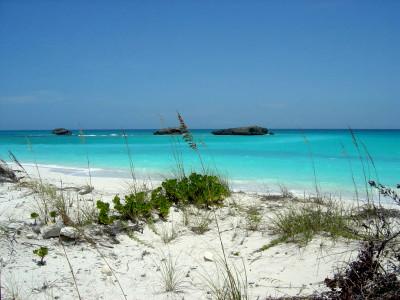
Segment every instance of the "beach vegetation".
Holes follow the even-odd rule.
[[[294,197],[292,192],[290,192],[287,186],[283,184],[279,184],[278,187],[279,185],[280,194],[282,197],[283,198],[287,198],[289,199]]]
[[[73,213],[73,199],[70,193],[64,193],[63,191],[62,182],[60,190],[62,190],[58,193],[57,194],[57,189],[55,189],[55,195],[51,200],[49,204],[50,204],[48,209],[53,208],[60,217],[63,222],[66,226],[74,226],[76,225],[74,221],[75,217]]]
[[[42,266],[45,265],[46,261],[45,263],[44,259],[48,254],[48,248],[46,247],[41,247],[32,251],[32,252],[40,258],[40,261],[38,261],[38,265]]]
[[[110,218],[110,204],[101,201],[97,201],[97,207],[99,210],[98,222],[105,225],[112,223],[114,217],[123,220],[131,220],[135,222],[140,220],[151,221],[153,217],[152,213],[156,213],[161,219],[165,220],[168,216],[170,208],[174,203],[178,206],[185,207],[189,205],[193,205],[199,208],[209,208],[212,206],[220,206],[225,198],[230,194],[227,184],[223,182],[216,176],[191,173],[190,176],[179,179],[168,179],[162,182],[161,186],[151,191],[138,191],[125,196],[123,201],[117,194],[112,201],[114,210],[117,214]]]
[[[46,183],[41,180],[32,179],[30,180],[20,181],[18,186],[29,188],[34,193],[38,195],[38,199],[35,197],[38,215],[39,213],[39,218],[47,225],[49,218],[49,214],[51,203],[58,197],[57,190],[55,186],[51,184]]]
[[[55,218],[57,217],[57,212],[53,210],[52,212],[51,210],[49,214],[52,219],[53,222],[55,222]]]
[[[208,287],[211,293],[212,299],[221,300],[245,300],[249,299],[248,286],[248,282],[246,269],[243,262],[243,270],[239,270],[235,265],[229,263],[225,257],[216,261],[215,265],[217,270],[216,277],[205,277]],[[233,255],[238,256],[241,254],[237,252]]]
[[[126,201],[122,202],[118,195],[114,197],[113,201],[114,205],[114,209],[119,213],[119,218],[126,220],[138,221],[140,219],[147,219],[151,218],[151,213],[153,208],[151,201],[148,201],[147,192],[139,192],[124,196]]]
[[[259,251],[262,251],[283,242],[294,242],[304,246],[313,239],[316,235],[327,235],[331,238],[336,239],[340,237],[348,239],[359,239],[363,237],[357,229],[359,225],[353,220],[351,210],[345,208],[341,205],[332,201],[324,203],[326,205],[314,204],[292,205],[283,211],[275,214],[272,219],[272,223],[270,227],[273,233],[279,236],[267,244],[260,248]]]
[[[187,226],[189,226],[190,230],[195,233],[198,234],[203,234],[206,232],[210,230],[210,226],[213,220],[211,211],[199,209],[195,207],[190,207],[187,211]]]
[[[34,225],[38,224],[37,223],[37,219],[39,216],[40,215],[36,212],[32,212],[30,216],[34,221]]]
[[[15,275],[12,273],[7,274],[9,275],[2,278],[1,277],[2,281],[0,289],[3,292],[3,287],[5,292],[0,294],[3,298],[0,299],[4,299],[19,300],[28,299],[28,293],[26,290],[26,284],[22,282],[15,278]],[[0,275],[2,275],[1,273],[0,271]]]
[[[37,220],[41,220],[44,224],[48,224],[49,221],[55,222],[58,215],[65,226],[71,226],[75,227],[82,226],[93,223],[98,217],[98,213],[94,202],[84,200],[82,205],[77,192],[82,189],[74,186],[64,187],[61,181],[60,188],[41,179],[40,180],[29,177],[29,180],[21,180],[18,184],[19,187],[28,188],[35,194],[36,208],[36,212],[38,215]],[[75,190],[76,192],[76,199],[75,196]]]
[[[151,202],[153,207],[157,212],[160,218],[164,220],[168,217],[169,211],[172,204],[170,200],[166,197],[165,193],[162,188],[163,187],[158,187],[151,192]]]
[[[165,292],[179,293],[183,291],[184,279],[184,275],[178,264],[178,259],[174,259],[171,254],[169,254],[161,258],[159,265],[159,270],[161,275],[162,287]]]
[[[166,219],[169,213],[169,210],[172,204],[168,200],[161,192],[158,188],[152,192],[144,191],[136,192],[125,196],[123,200],[117,195],[112,200],[115,213],[113,216],[110,216],[110,204],[102,201],[97,201],[97,207],[99,210],[98,223],[105,225],[111,224],[116,218],[123,220],[130,220],[134,222],[142,220],[149,222],[152,221],[152,213],[157,213],[162,219]]]
[[[164,225],[161,229],[160,234],[161,239],[165,245],[166,244],[167,244],[174,240],[178,237],[178,232],[173,224],[171,224],[171,226]]]
[[[108,225],[112,223],[113,221],[113,217],[109,216],[110,208],[110,204],[102,201],[100,200],[98,200],[96,204],[97,208],[99,209],[98,220],[99,223],[104,225]]]
[[[246,225],[246,229],[252,231],[257,231],[260,227],[262,219],[261,210],[257,205],[252,205],[245,210],[246,216],[245,214]]]
[[[228,185],[215,175],[206,175],[195,173],[191,173],[188,177],[184,177],[180,179],[170,179],[166,180],[162,183],[162,187],[165,192],[166,198],[178,205],[183,205],[192,204],[198,207],[205,208],[210,208],[210,206],[220,206],[225,198],[229,196],[230,193]]]

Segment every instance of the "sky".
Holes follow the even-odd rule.
[[[181,112],[190,128],[221,128],[255,124],[269,128],[400,128],[400,1],[336,0],[292,1],[220,0],[144,1],[34,0],[0,0],[0,130],[35,129],[49,129],[57,127],[90,129],[155,128],[177,125],[176,112]]]

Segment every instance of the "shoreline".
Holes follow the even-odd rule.
[[[365,152],[361,161],[348,130],[329,131],[323,130],[310,130],[307,136],[310,148],[306,144],[301,130],[287,131],[272,136],[251,138],[238,136],[217,137],[203,130],[192,133],[199,140],[202,156],[206,165],[221,177],[227,179],[234,190],[255,193],[279,193],[281,184],[298,196],[315,194],[314,182],[316,181],[321,192],[326,195],[331,194],[337,198],[354,199],[357,194],[353,182],[355,180],[359,194],[363,199],[365,192],[364,171],[369,179],[380,179],[383,184],[394,187],[397,183],[397,175],[400,170],[397,147],[399,143],[398,134],[392,131],[384,134],[363,131],[357,138],[366,145],[375,162],[372,166]],[[39,137],[28,144],[23,135],[12,139],[0,135],[0,142],[3,146],[0,155],[3,159],[9,157],[6,149],[10,149],[20,161],[32,166],[36,163],[57,173],[64,173],[83,177],[87,175],[86,169],[89,161],[93,177],[130,178],[130,163],[126,144],[122,138],[114,136],[114,130],[92,132],[88,129],[88,137],[83,140],[78,137]],[[197,157],[185,143],[174,144],[170,136],[162,137],[152,135],[148,131],[138,130],[129,138],[128,146],[132,153],[132,158],[137,178],[158,182],[171,177],[178,165],[174,157],[174,150],[180,153],[182,162],[188,172],[202,169]],[[110,137],[98,136],[105,134]]]
[[[229,178],[222,176],[228,183],[232,191],[260,195],[277,195],[281,193],[281,188],[286,189],[295,196],[301,198],[308,197],[312,197],[316,195],[315,189],[304,190],[291,188],[291,182],[279,182],[275,180],[230,180]],[[40,173],[52,180],[57,179],[58,182],[68,180],[76,183],[89,180],[89,173],[88,168],[49,164],[40,164],[28,163],[21,163],[28,173],[37,176],[37,166]],[[132,181],[132,177],[130,171],[126,169],[116,168],[90,168],[91,179],[95,182],[100,182],[107,185],[111,182],[118,186],[122,183],[128,183]],[[135,175],[141,174],[135,178],[140,183],[146,183],[151,186],[159,186],[163,180],[174,177],[174,173],[171,171],[168,176],[166,171],[164,174],[158,173],[152,173],[147,177],[145,172],[135,170]],[[336,189],[329,191],[322,191],[321,195],[347,201],[355,201],[355,192],[344,192]],[[8,163],[12,166],[17,166],[13,163]]]

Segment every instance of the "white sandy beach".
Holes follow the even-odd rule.
[[[134,239],[122,232],[116,236],[117,242],[104,235],[96,234],[96,225],[84,230],[96,243],[89,243],[83,239],[72,242],[64,242],[65,254],[58,238],[43,239],[40,234],[35,234],[32,230],[31,212],[36,210],[36,196],[31,190],[9,183],[1,183],[0,188],[0,226],[5,229],[0,238],[1,275],[2,293],[10,296],[13,291],[17,291],[21,299],[79,299],[65,253],[69,259],[77,284],[81,299],[124,299],[123,292],[127,299],[211,299],[209,280],[216,282],[222,274],[218,272],[218,263],[221,259],[222,253],[215,221],[210,226],[211,230],[203,234],[196,234],[183,224],[183,212],[173,207],[166,223],[160,220],[150,227],[146,225],[142,233],[136,231]],[[340,240],[334,243],[321,235],[303,248],[295,244],[282,244],[261,252],[254,252],[273,239],[268,227],[272,215],[294,200],[284,199],[268,199],[258,194],[234,193],[225,201],[225,206],[216,212],[225,251],[229,262],[243,276],[247,274],[250,299],[263,299],[268,296],[306,295],[325,289],[323,281],[339,267],[357,254],[359,243]],[[127,193],[129,179],[101,177],[92,177],[93,193],[83,196],[74,196],[81,203],[97,200],[110,201],[115,194],[123,195]],[[162,260],[169,257],[176,263],[178,276],[182,279],[179,293],[163,292],[160,266]],[[82,186],[89,182],[89,177],[56,173],[47,168],[39,168],[42,180],[60,186]],[[259,229],[255,231],[247,230],[245,216],[237,207],[246,207],[254,205],[262,209],[262,221]],[[48,246],[49,252],[45,266],[38,266],[32,251],[40,246]],[[178,237],[166,244],[161,240],[160,233],[173,227]],[[28,174],[37,174],[35,167],[27,167]]]

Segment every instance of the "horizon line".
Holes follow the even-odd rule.
[[[325,130],[347,130],[351,129],[352,130],[400,130],[400,128],[354,128],[350,127],[338,128],[288,128],[290,127],[284,128],[280,128],[266,128],[269,130]],[[78,131],[82,130],[83,131],[88,130],[86,131],[99,130],[118,130],[122,131],[127,130],[158,130],[161,128],[89,128],[83,129],[71,128],[73,129],[65,128],[72,131]],[[51,131],[55,129],[55,128],[51,129],[0,129],[0,133],[2,131]],[[222,129],[224,128],[190,128],[190,130],[213,130]],[[174,128],[172,127],[163,127],[166,128]],[[224,127],[227,128],[235,128],[233,127]]]

